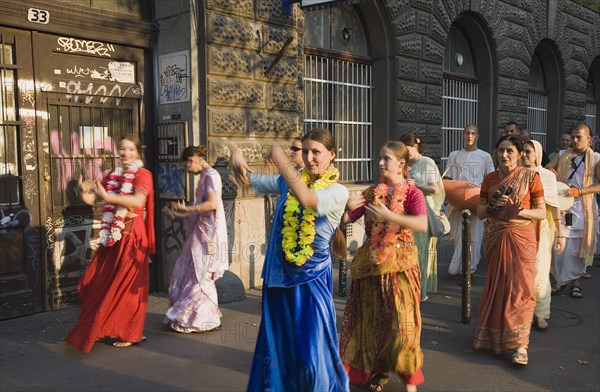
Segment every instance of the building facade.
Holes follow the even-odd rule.
[[[155,174],[158,208],[174,199],[191,199],[195,179],[186,177],[176,161],[183,146],[202,143],[209,148],[208,161],[222,173],[230,241],[230,270],[220,292],[229,286],[259,287],[274,197],[258,197],[239,189],[226,177],[226,162],[232,148],[241,148],[255,170],[270,171],[264,159],[273,143],[285,143],[316,125],[332,129],[339,149],[336,161],[346,184],[355,192],[378,178],[377,159],[380,144],[410,130],[424,140],[425,152],[443,167],[449,152],[462,146],[461,131],[470,122],[478,125],[481,135],[479,146],[490,153],[506,122],[515,120],[550,151],[556,148],[559,134],[579,122],[587,122],[595,133],[600,93],[600,7],[596,1],[480,0],[372,0],[324,1],[307,8],[300,1],[289,8],[280,0],[169,0],[102,2],[56,2],[51,8],[39,2],[26,5],[10,0],[2,0],[0,12],[2,91],[1,177],[0,271],[3,318],[75,304],[76,282],[90,258],[98,225],[98,211],[85,210],[76,200],[72,187],[76,174],[92,175],[114,162],[114,138],[121,133],[136,132],[144,137],[146,162]],[[157,219],[160,246],[152,264],[154,289],[164,290],[185,234],[185,222]],[[361,242],[361,228],[356,225],[349,234],[352,247]],[[49,23],[44,23],[44,12],[49,12]]]

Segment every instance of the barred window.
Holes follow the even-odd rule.
[[[0,42],[0,77],[1,81],[0,86],[0,206],[7,206],[18,205],[22,203],[21,184],[22,179],[20,170],[19,159],[19,143],[18,139],[19,125],[17,121],[16,80],[14,57],[14,46],[10,44]]]
[[[86,179],[97,180],[103,178],[103,172],[114,167],[118,154],[117,143],[121,136],[132,132],[134,119],[134,104],[122,104],[117,107],[98,107],[56,102],[48,105],[51,167],[51,191],[52,206],[59,209],[83,204],[75,194],[77,181],[81,175]]]
[[[372,92],[373,86],[371,61],[355,56],[346,56],[342,58],[326,51],[311,52],[309,48],[305,48],[305,76],[304,81],[305,103],[305,114],[304,125],[305,131],[318,127],[332,130],[338,150],[336,158],[336,165],[340,171],[340,180],[346,182],[368,182],[372,180],[373,147],[372,142]]]

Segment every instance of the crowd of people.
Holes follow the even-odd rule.
[[[473,347],[499,353],[510,352],[513,363],[527,365],[530,328],[548,329],[551,295],[568,286],[571,298],[583,297],[582,283],[595,254],[598,229],[598,207],[595,196],[600,190],[600,154],[592,151],[590,127],[582,123],[560,137],[560,147],[545,166],[543,146],[513,122],[509,122],[491,155],[477,148],[479,129],[469,124],[463,129],[463,149],[451,152],[443,175],[431,158],[424,156],[420,139],[413,133],[402,134],[399,141],[387,141],[381,146],[378,162],[380,181],[352,197],[346,187],[338,182],[339,173],[334,163],[338,152],[332,133],[319,127],[292,141],[289,154],[276,143],[269,157],[278,175],[254,174],[240,150],[232,151],[228,170],[239,186],[252,188],[255,193],[278,194],[263,267],[262,316],[247,390],[300,391],[349,390],[349,384],[367,384],[371,391],[382,391],[391,372],[397,373],[409,392],[424,382],[420,304],[437,291],[437,240],[428,211],[446,211],[452,228],[450,238],[455,247],[448,272],[452,275],[462,273],[462,207],[446,202],[445,181],[459,182],[479,195],[470,218],[472,251],[471,274],[485,261],[486,275]],[[106,172],[103,181],[79,181],[80,197],[87,205],[103,199],[103,221],[100,233],[101,243],[79,285],[81,308],[78,321],[66,341],[80,351],[89,352],[96,341],[109,337],[118,348],[144,341],[143,330],[148,292],[148,255],[154,252],[152,175],[143,166],[138,138],[128,134],[119,141],[120,161],[114,170]],[[187,219],[186,241],[172,271],[165,325],[180,333],[212,331],[222,325],[215,282],[227,268],[227,236],[220,175],[207,163],[205,146],[190,146],[181,152],[181,161],[187,173],[199,176],[194,204],[172,203],[161,210],[166,219]],[[347,244],[340,228],[363,217],[367,240],[356,250],[351,269],[352,280],[338,339],[334,304],[332,258],[345,258]]]

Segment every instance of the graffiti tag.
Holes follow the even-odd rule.
[[[114,47],[110,44],[106,44],[101,42],[86,40],[64,37],[58,37],[57,42],[60,47],[58,50],[62,50],[69,53],[85,53],[97,55],[102,56],[111,57],[110,53],[115,51]]]

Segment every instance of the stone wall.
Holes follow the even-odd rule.
[[[303,13],[296,8],[291,16],[283,13],[280,0],[211,0],[204,3],[206,70],[206,135],[209,148],[209,161],[228,158],[233,148],[241,148],[249,164],[260,170],[264,168],[264,158],[273,142],[286,140],[302,134],[303,90],[303,56],[302,51]],[[224,176],[224,199],[236,199],[228,213],[228,224],[232,249],[230,270],[240,277],[246,288],[262,285],[261,275],[272,203],[269,198],[255,197],[244,190],[239,189]],[[280,59],[275,59],[290,38],[291,40]],[[275,61],[274,66],[269,73],[265,73]]]

